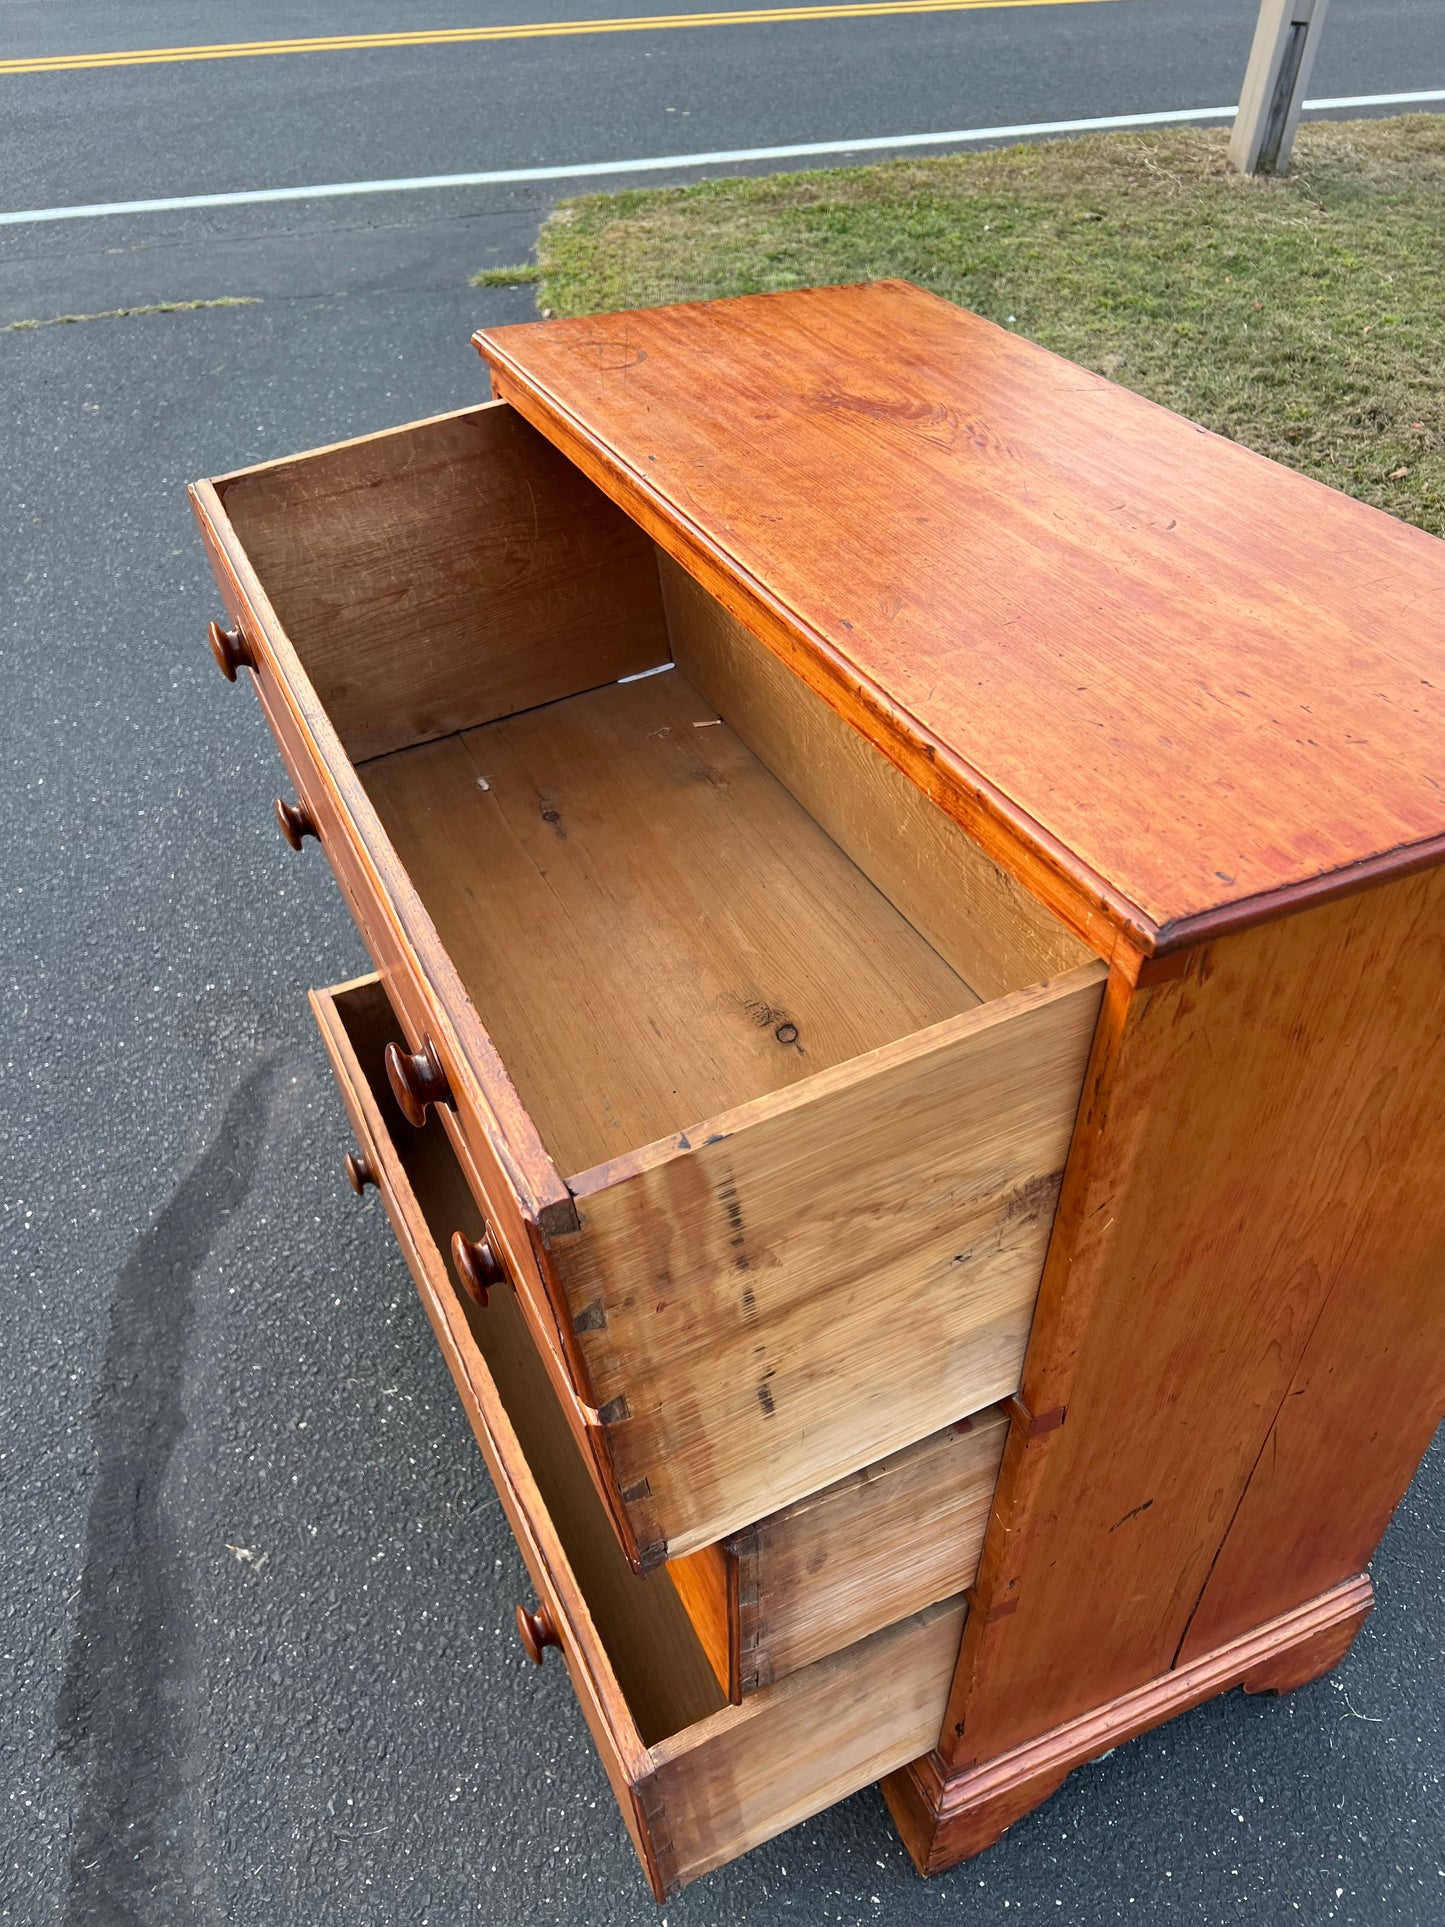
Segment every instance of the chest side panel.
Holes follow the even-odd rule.
[[[1312,1590],[1325,1547],[1356,1571],[1362,1538],[1382,1524],[1417,1458],[1440,1379],[1439,1279],[1445,1254],[1445,1105],[1445,872],[1425,873],[1217,942],[1174,962],[1178,974],[1130,993],[1116,978],[1091,1071],[1026,1361],[1022,1395],[1035,1435],[1011,1440],[942,1744],[951,1764],[966,1767],[1163,1674],[1174,1666],[1232,1520],[1253,1544],[1282,1510],[1298,1522],[1256,1573],[1261,1619]],[[1303,1444],[1308,1405],[1319,1433],[1358,1396],[1381,1398],[1411,1416],[1394,1434],[1385,1418],[1328,1453]],[[1289,1452],[1287,1482],[1240,1505],[1272,1436]],[[1281,1418],[1303,1374],[1314,1395]]]

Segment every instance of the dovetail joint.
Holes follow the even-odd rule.
[[[1003,1403],[1014,1423],[1020,1426],[1025,1436],[1030,1439],[1042,1436],[1061,1427],[1065,1421],[1067,1407],[1057,1406],[1039,1414],[1031,1413],[1019,1395],[1015,1393]]]
[[[964,1596],[971,1617],[976,1617],[985,1627],[1011,1615],[1017,1610],[1019,1603],[1017,1595],[1006,1599],[985,1603],[979,1597],[975,1589],[971,1587],[965,1590]]]

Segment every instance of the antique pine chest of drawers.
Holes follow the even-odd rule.
[[[518,1624],[529,1653],[557,1644],[658,1897],[876,1778],[923,1871],[980,1851],[1087,1758],[1229,1686],[1283,1691],[1335,1664],[1371,1607],[1366,1563],[1445,1405],[1445,545],[1214,436],[915,288],[885,283],[509,328],[478,335],[497,401],[195,486],[192,499],[230,617],[211,636],[224,673],[251,677],[292,781],[277,814],[287,841],[320,840],[377,972],[311,997],[356,1141],[347,1174],[378,1187],[538,1590]]]

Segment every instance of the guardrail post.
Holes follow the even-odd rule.
[[[1230,164],[1240,173],[1285,173],[1328,0],[1261,0],[1260,12],[1229,148]]]

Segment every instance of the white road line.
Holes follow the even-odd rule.
[[[1383,95],[1314,100],[1303,103],[1304,108],[1318,110],[1333,110],[1363,106],[1376,106],[1419,103],[1445,99],[1445,89],[1432,91],[1400,93]]]
[[[1232,119],[1238,108],[1232,105],[939,132],[784,145],[605,162],[280,188],[0,212],[0,225],[57,221],[389,193],[616,176],[747,163],[1006,140],[1197,121]],[[1308,101],[1304,108],[1321,111],[1445,101],[1445,89]]]

